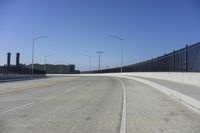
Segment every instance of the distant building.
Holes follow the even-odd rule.
[[[62,64],[55,65],[53,64],[45,64],[47,65],[41,64],[34,64],[34,69],[43,70],[45,70],[47,74],[77,74],[81,72],[79,70],[75,70],[75,65],[73,64],[66,65]],[[31,64],[27,66],[27,67],[31,68]]]

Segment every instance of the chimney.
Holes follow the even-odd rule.
[[[7,52],[7,66],[10,67],[11,55],[10,51],[8,54]]]
[[[20,53],[16,53],[16,67],[19,67],[20,59]]]

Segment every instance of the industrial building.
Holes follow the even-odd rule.
[[[75,70],[75,65],[73,64],[66,65],[64,64],[56,64],[58,65],[50,64],[34,64],[34,69],[43,70],[47,71],[46,72],[46,74],[77,74],[81,72],[79,70]],[[31,65],[31,64],[25,67],[29,67],[30,69]]]

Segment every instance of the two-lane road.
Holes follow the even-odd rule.
[[[108,77],[91,77],[55,77],[44,79],[5,83],[0,83],[0,133],[120,133],[120,131],[131,133],[158,133],[162,132],[167,133],[199,133],[200,129],[200,115],[155,89],[141,83],[128,79],[123,79]],[[125,130],[120,130],[123,126],[123,122],[125,125]],[[126,99],[123,98],[125,94]]]

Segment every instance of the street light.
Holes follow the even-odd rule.
[[[46,71],[46,61],[48,57],[53,56],[51,55],[47,55],[46,57],[45,55],[44,66],[44,71]]]
[[[116,39],[117,39],[121,41],[121,72],[123,72],[123,41],[124,39],[118,36],[112,35],[109,36]]]
[[[101,54],[105,52],[102,51],[97,51],[97,52],[99,55],[99,64],[98,68],[100,72],[100,66],[101,60],[100,62],[101,58]]]
[[[91,56],[87,55],[84,56],[88,57],[89,61],[89,73],[91,73]]]
[[[55,65],[56,63],[56,68],[58,65],[58,73],[61,74],[62,74],[62,61],[56,61]]]
[[[32,76],[34,73],[34,49],[35,41],[39,39],[46,38],[48,37],[46,36],[39,36],[35,38],[33,38],[32,51]]]

